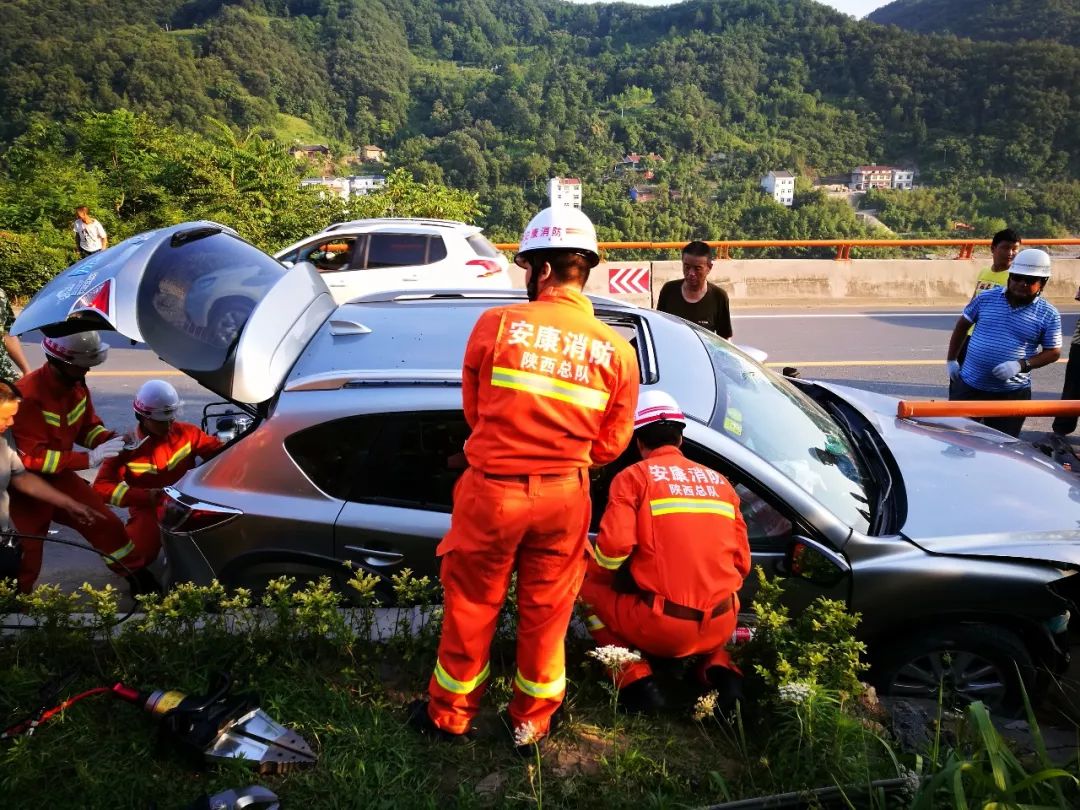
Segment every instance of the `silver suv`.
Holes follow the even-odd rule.
[[[390,291],[338,306],[315,268],[302,264],[290,270],[214,223],[189,223],[140,235],[73,265],[38,294],[15,321],[13,333],[39,329],[53,335],[101,327],[148,344],[160,357],[249,414],[254,424],[219,455],[187,475],[172,491],[162,527],[169,580],[253,584],[283,573],[343,575],[343,560],[389,575],[408,566],[418,573],[436,573],[435,545],[448,528],[456,457],[469,430],[461,412],[460,365],[468,333],[484,308],[520,299],[521,293]],[[1066,625],[1080,595],[1080,481],[1023,443],[966,419],[897,419],[895,399],[837,385],[786,379],[761,366],[722,339],[670,315],[594,298],[596,313],[636,348],[644,387],[663,384],[688,415],[686,455],[721,472],[737,485],[755,562],[771,575],[788,577],[787,599],[796,612],[820,595],[839,599],[864,615],[860,630],[870,645],[874,677],[885,692],[933,697],[944,679],[955,692],[1006,711],[1020,708],[1020,679],[1035,690],[1040,670],[1062,671],[1068,660]],[[188,326],[184,313],[190,289],[233,288],[235,278],[260,279],[257,304],[230,345],[221,345]],[[594,515],[603,512],[610,476],[633,459],[630,451],[593,479]],[[753,582],[741,594],[748,605]]]

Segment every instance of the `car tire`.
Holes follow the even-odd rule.
[[[1036,669],[1029,650],[1015,633],[1003,627],[984,624],[959,624],[930,630],[895,641],[885,641],[881,650],[874,658],[872,678],[880,693],[895,698],[926,699],[937,702],[941,688],[945,705],[958,706],[980,699],[992,713],[1013,717],[1024,711],[1023,689],[1034,702]]]
[[[217,302],[212,308],[208,322],[208,335],[211,341],[218,347],[225,348],[231,345],[236,339],[254,308],[253,302],[240,298],[230,298]]]

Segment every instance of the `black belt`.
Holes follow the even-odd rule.
[[[685,606],[665,600],[662,609],[663,614],[671,617],[696,621],[702,621],[705,617],[705,611]],[[710,619],[723,615],[733,609],[735,596],[731,595],[710,610]],[[652,607],[656,598],[655,594],[648,592],[641,592],[640,597],[647,606]]]
[[[480,475],[491,480],[518,482],[523,483],[527,483],[530,478],[538,478],[542,481],[546,481],[561,480],[578,477],[580,473],[577,471],[572,471],[557,473],[549,473],[529,475],[527,474],[493,474],[481,471],[478,471]]]

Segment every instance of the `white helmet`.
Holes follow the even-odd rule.
[[[1051,259],[1047,252],[1034,248],[1027,248],[1017,253],[1009,269],[1010,273],[1050,279],[1051,275]]]
[[[101,341],[98,331],[87,331],[56,338],[45,337],[42,343],[42,347],[47,355],[80,368],[88,369],[103,363],[107,356],[109,346]]]
[[[133,402],[133,407],[136,414],[157,421],[172,421],[178,416],[182,403],[176,390],[172,385],[162,380],[148,380],[141,386]]]
[[[685,425],[686,419],[680,408],[672,396],[661,390],[651,389],[640,392],[637,409],[635,414],[634,429],[639,429],[648,425],[660,422],[673,422]]]
[[[598,244],[594,224],[580,209],[566,206],[558,206],[544,209],[534,216],[525,228],[520,241],[518,253],[515,257],[530,251],[545,249],[564,250],[582,253],[590,260],[590,267],[595,267],[599,262]]]

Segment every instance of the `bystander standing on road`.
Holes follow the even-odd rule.
[[[0,335],[2,335],[2,348],[0,348],[0,379],[9,380],[15,380],[30,372],[29,364],[23,352],[19,339],[9,334],[9,330],[15,319],[14,312],[5,291],[0,288]]]
[[[1031,400],[1030,371],[1055,362],[1060,357],[1061,337],[1060,313],[1040,295],[1051,274],[1051,260],[1046,252],[1030,248],[1019,252],[1012,263],[1006,288],[996,287],[974,297],[965,308],[954,328],[948,347],[947,366],[950,381],[949,400]],[[983,423],[1017,437],[1025,420],[1023,416],[983,417]],[[975,327],[968,342],[968,352],[962,364],[956,358],[971,325]]]
[[[452,743],[467,740],[490,674],[490,647],[512,576],[516,571],[518,616],[515,677],[508,712],[515,745],[525,747],[547,736],[565,693],[565,635],[586,567],[587,530],[590,522],[589,468],[614,461],[630,442],[640,374],[632,347],[596,316],[582,289],[599,260],[595,229],[586,215],[576,208],[555,207],[540,211],[525,229],[515,263],[524,269],[528,302],[489,309],[480,316],[467,343],[462,372],[463,413],[472,431],[464,447],[469,466],[455,485],[450,530],[435,551],[441,558],[440,578],[444,589],[444,619],[434,672],[428,686],[430,701],[416,700],[409,708],[409,722],[422,732]]]
[[[684,279],[670,281],[663,285],[657,299],[656,310],[676,315],[701,326],[729,340],[733,337],[728,295],[721,287],[706,281],[713,266],[712,249],[703,241],[692,241],[683,248],[681,258]]]
[[[982,292],[1006,285],[1011,264],[1020,248],[1021,242],[1020,236],[1013,229],[1003,229],[993,235],[991,245],[992,265],[981,271],[976,280],[976,284],[972,294],[972,300]],[[957,362],[963,364],[967,348],[967,342],[974,328],[973,325],[969,330],[966,338],[957,355]]]
[[[76,246],[81,259],[108,247],[108,237],[104,228],[98,220],[91,215],[87,206],[78,206],[76,210],[76,218],[73,224],[73,230]]]

